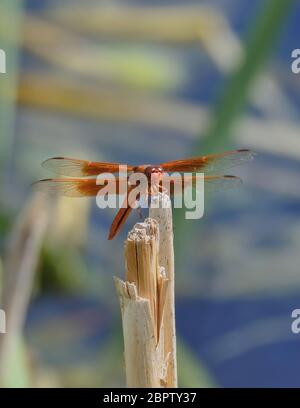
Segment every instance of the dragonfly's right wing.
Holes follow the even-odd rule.
[[[40,191],[54,195],[70,197],[92,197],[102,193],[105,194],[123,194],[123,191],[127,188],[128,182],[126,177],[122,178],[115,177],[114,182],[106,185],[107,179],[103,179],[101,184],[101,178],[58,178],[46,179],[35,182],[32,186],[35,190]]]
[[[48,159],[42,163],[42,166],[56,174],[64,176],[72,176],[79,177],[90,176],[94,176],[98,175],[102,173],[118,173],[121,165],[122,167],[126,166],[119,163],[101,162],[95,162],[64,157],[56,157]],[[127,169],[129,172],[133,170],[133,166],[127,166]]]

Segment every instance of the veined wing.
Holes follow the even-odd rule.
[[[103,191],[103,194],[123,194],[125,188],[128,183],[126,177],[122,178],[115,178],[115,185],[111,183],[107,186],[106,183],[107,180],[103,179],[103,184],[99,184],[99,178],[58,178],[46,179],[35,182],[32,186],[36,190],[44,192],[55,195],[70,197],[90,197],[95,196]]]
[[[88,176],[93,176],[98,175],[102,173],[114,173],[119,172],[120,166],[126,166],[119,163],[99,162],[95,162],[64,157],[56,157],[45,160],[42,164],[43,167],[51,171],[56,174],[66,176],[73,176],[77,177]],[[134,166],[127,166],[127,171],[132,171]]]
[[[212,172],[219,173],[226,169],[229,169],[236,166],[249,162],[253,160],[254,153],[252,151],[245,149],[238,150],[229,151],[221,153],[209,155],[168,162],[160,164],[163,169],[168,172],[202,172],[207,173]]]
[[[241,178],[234,176],[230,175],[212,176],[191,176],[186,176],[185,178],[177,176],[172,178],[171,176],[170,179],[169,187],[166,178],[163,182],[163,187],[167,188],[170,195],[181,194],[185,188],[190,187],[197,188],[197,182],[202,182],[198,184],[201,188],[203,180],[204,184],[204,192],[215,192],[228,190],[236,188],[241,186],[242,182]]]

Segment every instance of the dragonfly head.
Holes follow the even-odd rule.
[[[150,182],[151,178],[151,177],[158,178],[163,174],[163,169],[161,167],[157,166],[147,166],[144,171],[144,172]]]

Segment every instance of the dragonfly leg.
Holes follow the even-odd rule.
[[[136,210],[137,208],[138,215],[141,221],[143,219],[143,215],[141,207],[137,207]]]

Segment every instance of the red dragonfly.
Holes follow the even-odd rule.
[[[127,170],[129,175],[133,173],[141,173],[145,174],[150,184],[150,180],[154,175],[160,187],[165,174],[177,172],[182,173],[204,173],[204,179],[205,191],[217,191],[230,189],[239,186],[242,182],[240,178],[232,175],[214,175],[210,173],[221,172],[226,169],[251,161],[254,153],[246,149],[240,149],[221,153],[166,162],[158,165],[127,165]],[[118,173],[122,165],[118,163],[95,162],[63,157],[54,157],[43,162],[41,166],[59,175],[68,177],[45,179],[34,183],[34,187],[40,190],[68,197],[88,197],[97,196],[103,187],[96,183],[96,177],[104,173]],[[110,240],[114,238],[120,230],[133,208],[126,202],[125,207],[119,209],[111,225],[108,238]],[[175,191],[176,177],[170,185],[170,191],[167,192],[172,196]],[[119,195],[121,178],[116,176],[117,183],[115,193]],[[195,175],[190,175],[190,184],[193,184],[199,176]],[[178,183],[182,183],[183,178],[178,176]],[[130,185],[129,187],[126,200],[130,191]],[[154,194],[149,190],[149,195]]]

